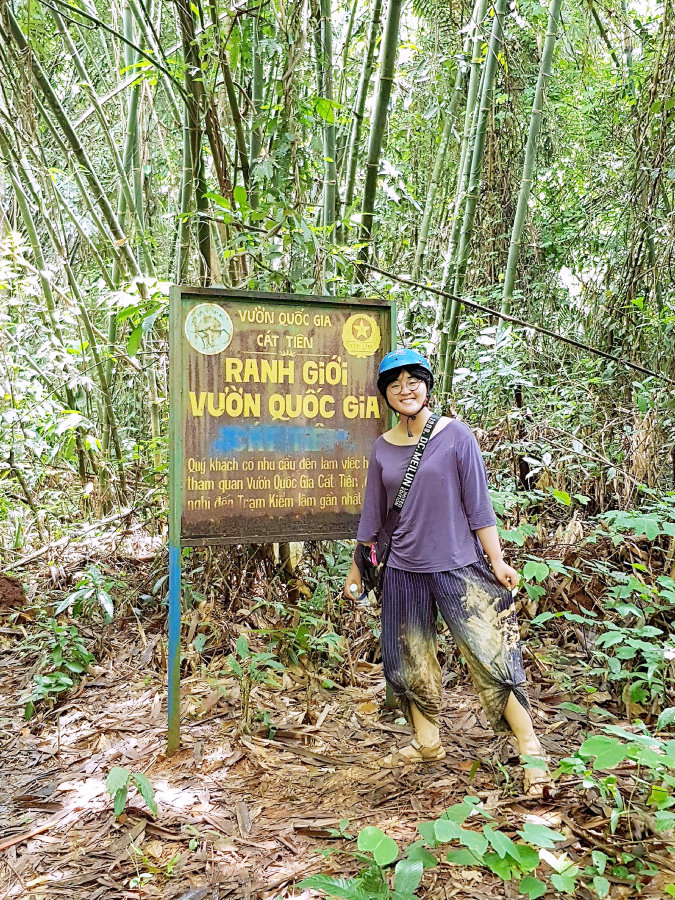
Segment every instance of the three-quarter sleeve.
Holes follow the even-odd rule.
[[[386,491],[382,479],[382,470],[374,449],[370,458],[363,507],[357,533],[357,540],[367,544],[374,541],[387,516],[387,500]]]
[[[461,435],[457,445],[457,462],[462,503],[470,528],[473,531],[496,524],[496,518],[488,490],[487,474],[484,462],[477,440],[468,426],[462,423]]]

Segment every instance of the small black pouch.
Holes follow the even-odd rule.
[[[383,527],[378,534],[376,542],[371,546],[359,543],[354,554],[354,560],[361,575],[363,586],[366,592],[374,591],[377,598],[381,596],[382,581],[387,560],[391,547],[391,538],[398,522],[401,510],[394,508]]]

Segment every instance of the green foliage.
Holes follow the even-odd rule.
[[[575,754],[561,761],[561,772],[572,773],[581,778],[582,788],[597,788],[605,801],[613,801],[613,806],[610,823],[612,832],[616,831],[621,819],[629,815],[632,810],[652,810],[656,830],[671,830],[675,825],[675,813],[671,811],[675,803],[675,740],[660,740],[652,736],[643,725],[641,731],[631,732],[618,725],[604,725],[602,734],[593,735],[585,740]],[[628,796],[622,796],[618,788],[616,776],[597,774],[614,768],[625,760],[630,760],[636,765],[635,788]]]
[[[300,597],[295,608],[291,609],[280,603],[273,605],[283,624],[274,628],[260,630],[256,632],[268,636],[270,648],[287,664],[298,664],[303,657],[317,666],[325,662],[332,666],[342,662],[343,642],[341,634],[344,606],[342,590],[353,552],[353,545],[346,542],[326,543],[323,553],[323,560],[303,573],[303,580],[314,588],[311,598]]]
[[[106,778],[106,789],[113,799],[115,816],[119,818],[126,806],[129,785],[135,786],[147,806],[155,817],[159,814],[154,794],[154,790],[149,780],[145,774],[132,772],[128,769],[123,767],[113,767]]]
[[[320,890],[328,896],[350,900],[412,900],[422,880],[424,868],[436,864],[436,859],[430,854],[424,855],[422,846],[412,845],[405,857],[397,862],[393,870],[393,885],[390,884],[386,869],[396,861],[399,855],[399,848],[395,841],[375,826],[367,826],[358,833],[357,842],[359,853],[351,855],[365,863],[365,867],[357,876],[348,879],[319,875],[312,876],[300,882],[299,887]]]
[[[110,591],[114,588],[120,586],[120,581],[103,575],[97,566],[90,565],[85,573],[77,583],[75,591],[68,594],[55,610],[56,617],[68,609],[75,618],[84,615],[89,617],[100,608],[103,612],[107,622],[112,620],[114,613],[114,601]]]
[[[36,710],[36,704],[45,701],[52,705],[60,696],[74,688],[94,660],[94,656],[89,652],[77,627],[73,625],[67,626],[59,625],[55,619],[47,618],[42,623],[36,634],[25,643],[26,652],[38,650],[37,672],[33,676],[33,687],[25,703],[24,712],[27,719],[31,718]]]
[[[320,890],[329,896],[357,900],[398,900],[415,897],[426,867],[435,867],[438,858],[430,851],[442,848],[447,862],[460,867],[480,867],[507,881],[516,882],[520,894],[535,900],[551,889],[571,896],[581,887],[601,899],[608,896],[610,883],[606,875],[627,879],[639,892],[643,879],[652,877],[656,870],[651,864],[622,851],[620,861],[597,849],[592,850],[589,864],[582,867],[555,846],[567,840],[567,835],[542,824],[527,822],[514,834],[507,834],[476,798],[467,796],[437,819],[418,823],[417,829],[422,839],[408,847],[404,857],[396,864],[394,885],[390,885],[387,869],[400,857],[399,845],[377,827],[368,826],[359,833],[357,847],[360,853],[350,854],[365,863],[365,868],[356,876],[347,880],[318,874],[299,885]],[[615,831],[621,817],[638,808],[652,809],[656,829],[669,830],[675,827],[675,793],[675,741],[658,741],[645,729],[632,733],[618,726],[606,726],[603,733],[589,736],[572,756],[562,761],[561,772],[581,776],[581,791],[591,787],[598,789],[605,800],[613,800],[615,804],[610,827]],[[599,770],[612,769],[627,758],[635,763],[637,787],[630,798],[620,798],[615,777],[598,775]]]
[[[253,712],[251,705],[251,693],[254,687],[259,684],[280,688],[280,684],[273,674],[274,671],[282,671],[285,667],[271,652],[267,651],[255,653],[251,652],[248,639],[245,634],[240,634],[236,642],[236,653],[228,656],[226,661],[230,671],[237,679],[240,689],[241,711],[241,727],[244,732],[249,732],[252,724]]]

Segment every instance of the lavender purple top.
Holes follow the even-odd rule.
[[[497,523],[488,490],[486,470],[478,444],[469,427],[459,420],[452,420],[442,429],[432,434],[402,510],[400,519],[392,539],[388,565],[396,569],[418,572],[438,572],[460,567],[478,561],[474,531]],[[367,544],[374,540],[393,503],[415,447],[394,445],[379,437],[374,444],[369,464],[364,503],[356,539]]]

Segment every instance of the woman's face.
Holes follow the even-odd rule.
[[[387,398],[394,411],[403,415],[416,415],[427,396],[427,388],[425,382],[411,375],[407,370],[403,369],[396,380],[387,387]]]

